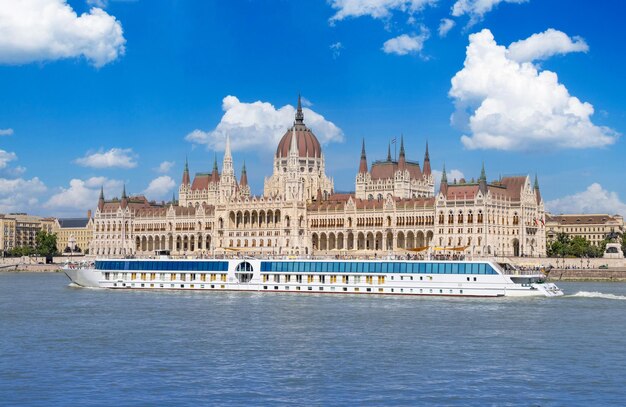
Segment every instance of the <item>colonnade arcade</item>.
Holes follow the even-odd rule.
[[[316,232],[312,233],[312,245],[314,251],[350,251],[355,250],[359,251],[402,250],[425,247],[431,245],[434,235],[432,231],[402,231],[396,232],[388,231],[384,232],[380,231],[364,231],[354,232],[351,231],[347,232]]]

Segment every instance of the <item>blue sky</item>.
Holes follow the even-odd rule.
[[[422,160],[427,139],[434,169],[451,169],[469,179],[477,176],[484,161],[489,179],[508,174],[538,174],[547,207],[556,212],[580,211],[626,213],[626,185],[622,180],[626,120],[624,67],[626,29],[620,20],[626,9],[622,2],[489,0],[492,9],[481,9],[471,0],[353,0],[111,1],[26,0],[22,3],[0,0],[0,20],[9,34],[0,43],[0,212],[22,211],[55,216],[75,216],[94,206],[100,184],[109,198],[120,194],[123,182],[131,193],[144,193],[157,200],[169,198],[178,186],[186,155],[192,172],[210,171],[215,154],[221,163],[224,134],[232,134],[236,169],[245,161],[254,194],[262,192],[263,178],[271,174],[274,143],[292,119],[292,111],[299,91],[308,103],[305,118],[324,144],[328,174],[334,178],[336,190],[353,191],[362,138],[366,140],[368,159],[384,158],[389,140],[403,133],[409,158]],[[38,15],[42,5],[55,6],[59,17]],[[437,32],[443,18],[455,23],[444,37]],[[472,67],[463,69],[466,58]]]

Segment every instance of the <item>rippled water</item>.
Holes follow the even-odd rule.
[[[115,291],[71,288],[63,274],[0,273],[0,405],[53,405],[256,404],[347,405],[624,405],[626,398],[626,284],[560,283],[569,296],[553,299],[484,299],[229,293]]]

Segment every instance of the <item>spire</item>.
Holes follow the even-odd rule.
[[[480,176],[479,181],[481,180],[486,182],[487,179],[486,176],[484,162],[482,164],[481,172]]]
[[[403,139],[403,135],[401,135],[400,151],[399,156],[399,167],[400,169],[404,169],[406,162],[405,152],[404,147]]]
[[[299,93],[298,98],[297,109],[295,117],[295,121],[294,124],[304,124],[303,119],[304,121],[304,118],[302,110],[301,100],[301,96]]]
[[[448,186],[447,176],[445,167],[445,163],[444,162],[443,168],[440,186],[440,192],[447,196]]]
[[[188,161],[187,156],[185,160],[185,165],[182,180],[182,184],[186,186],[190,184],[190,178],[189,174]]]
[[[542,199],[540,191],[538,179],[537,174],[535,174],[534,186],[534,190],[537,204],[539,205],[541,203]]]
[[[175,205],[176,203],[176,196],[174,191],[173,193],[171,203],[171,205]]]
[[[478,182],[479,186],[479,190],[484,194],[488,193],[487,192],[487,179],[484,165],[484,161],[481,169],[481,173]]]
[[[128,199],[126,193],[125,185],[124,183],[122,193],[121,200],[120,204],[123,209],[127,207],[128,203]]]
[[[391,151],[390,147],[391,143],[389,143],[388,146],[388,150],[387,161],[390,162],[392,161]]]
[[[227,134],[226,139],[225,154],[225,158],[232,158],[231,152],[230,141],[230,136],[228,135]]]
[[[100,210],[101,211],[103,210],[105,201],[104,202],[104,197],[103,186],[101,186],[101,188],[98,203],[98,207]]]
[[[295,127],[292,131],[292,135],[290,145],[289,155],[290,155],[294,154],[297,158],[298,154],[298,145]]]
[[[216,155],[214,155],[214,159],[213,170],[211,176],[211,182],[214,183],[218,183],[219,181],[219,174],[218,170],[217,161]]]
[[[365,142],[363,138],[362,144],[362,148],[360,162],[359,169],[359,173],[367,173],[368,171],[368,167],[367,163],[365,147]]]
[[[426,147],[424,159],[423,173],[428,176],[431,175],[431,168],[429,154],[428,142],[426,142]]]
[[[241,174],[240,183],[239,182],[240,187],[248,185],[247,174],[245,163],[245,161],[244,161]]]

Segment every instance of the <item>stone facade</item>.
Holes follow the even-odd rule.
[[[272,176],[265,180],[262,196],[251,196],[244,164],[239,182],[234,173],[230,142],[227,138],[221,174],[215,159],[212,173],[196,173],[192,181],[186,163],[179,191],[179,201],[157,204],[142,196],[127,197],[124,190],[121,199],[105,200],[102,190],[94,218],[91,252],[99,256],[152,255],[155,250],[169,250],[175,255],[209,256],[232,252],[254,255],[368,255],[394,253],[462,253],[474,256],[546,256],[544,207],[537,181],[532,185],[529,176],[507,177],[488,183],[484,168],[478,181],[448,183],[444,169],[439,191],[436,195],[427,145],[423,165],[407,159],[402,138],[398,160],[392,160],[389,150],[387,160],[375,161],[369,169],[363,143],[354,193],[342,194],[335,193],[332,179],[325,174],[325,162],[321,146],[312,131],[306,126],[299,102],[294,125],[286,131],[276,150]]]
[[[30,215],[23,213],[14,213],[10,214],[0,214],[0,249],[6,252],[16,247],[30,247],[34,248],[36,245],[36,233],[42,230],[52,234],[55,219],[51,218],[46,218]]]
[[[86,254],[91,244],[94,230],[93,223],[90,210],[85,218],[60,218],[55,220],[52,231],[57,235],[57,249],[61,254],[66,253],[66,249],[69,248],[71,253],[82,253]]]
[[[596,214],[578,214],[554,215],[548,214],[546,217],[546,236],[549,244],[557,238],[558,234],[563,233],[571,237],[582,236],[592,244],[597,246],[610,235],[615,233],[620,235],[624,233],[624,218],[620,215]]]

